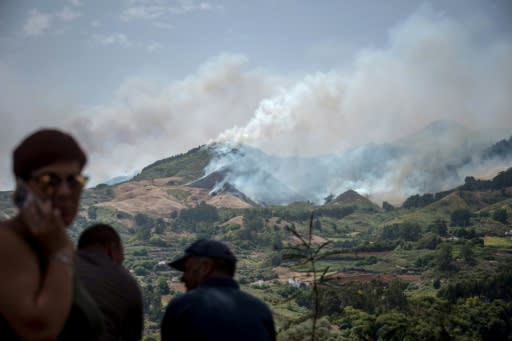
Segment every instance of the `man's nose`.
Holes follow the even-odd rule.
[[[72,193],[72,189],[67,179],[61,179],[61,181],[60,182],[56,188],[55,194],[58,195],[68,195]]]

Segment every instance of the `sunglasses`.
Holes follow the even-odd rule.
[[[52,195],[56,191],[63,181],[67,181],[66,182],[71,191],[76,192],[81,191],[84,187],[88,181],[88,177],[81,174],[76,174],[70,175],[63,177],[55,173],[49,172],[38,175],[32,176],[29,179],[39,185],[43,192],[44,192],[48,195]]]

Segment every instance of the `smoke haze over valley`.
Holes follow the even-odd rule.
[[[511,166],[511,158],[482,159],[483,151],[493,144],[512,135],[512,51],[511,9],[510,1],[485,2],[473,1],[464,3],[466,10],[439,2],[412,4],[396,1],[396,12],[382,10],[382,21],[373,27],[355,28],[344,33],[337,25],[350,24],[349,18],[328,17],[323,11],[323,20],[331,25],[309,41],[305,27],[290,25],[293,32],[273,30],[274,18],[263,28],[260,21],[250,33],[235,25],[215,35],[218,47],[195,54],[195,59],[180,54],[181,62],[172,58],[179,49],[154,32],[152,48],[141,44],[151,41],[128,29],[142,18],[128,17],[129,1],[116,28],[108,28],[106,20],[94,19],[85,2],[73,10],[81,15],[67,21],[52,12],[56,8],[22,8],[13,4],[2,5],[19,17],[17,21],[0,14],[0,39],[7,48],[0,55],[0,113],[2,117],[0,155],[4,161],[0,169],[0,188],[5,191],[13,187],[9,161],[12,148],[25,134],[40,126],[55,126],[71,130],[84,145],[91,158],[86,172],[91,175],[93,185],[121,175],[133,175],[152,162],[210,142],[218,153],[205,170],[205,174],[220,170],[227,172],[225,180],[252,199],[263,202],[285,203],[296,200],[309,200],[320,204],[326,196],[354,189],[379,203],[384,199],[398,204],[410,194],[440,191],[462,183],[466,175],[488,178]],[[74,76],[62,81],[45,72],[47,78],[33,79],[25,64],[31,62],[30,57],[15,58],[22,50],[16,39],[27,40],[35,46],[47,39],[57,43],[73,31],[72,22],[82,26],[85,37],[76,33],[73,45],[84,39],[83,49],[93,49],[112,62],[108,68],[98,75],[93,80],[76,64],[31,64],[46,70],[59,70]],[[242,9],[231,3],[220,2],[198,12],[192,19],[194,24],[206,15],[227,24],[226,16]],[[350,16],[351,10],[365,16],[377,8],[359,8],[351,2],[352,8],[316,9]],[[280,15],[307,13],[311,8],[272,8]],[[168,9],[159,19],[169,16],[179,25],[176,12]],[[244,34],[258,46],[247,46],[240,43]],[[294,55],[273,46],[284,46],[288,40]],[[299,50],[293,41],[310,42]],[[350,32],[369,33],[358,40]],[[199,45],[208,45],[195,36],[190,38]],[[59,57],[46,51],[46,60]],[[259,30],[267,30],[261,37],[253,34]],[[113,49],[119,50],[118,67]],[[39,27],[32,19],[39,14]],[[122,73],[121,66],[133,72]],[[107,31],[119,32],[105,37]],[[272,10],[265,4],[263,12]],[[209,25],[199,31],[208,32]]]
[[[220,144],[212,145],[216,156],[206,169],[206,176],[216,171],[225,174],[216,186],[221,187],[227,182],[254,200],[265,203],[286,204],[295,201],[310,201],[321,205],[330,194],[336,196],[350,189],[365,195],[378,204],[385,200],[399,205],[409,195],[443,191],[464,183],[464,178],[469,175],[486,179],[512,165],[512,150],[503,157],[484,158],[485,153],[497,131],[489,132],[487,136],[481,132],[472,132],[450,121],[437,121],[413,135],[389,144],[366,144],[335,153],[311,157],[279,157],[267,154],[246,145]]]

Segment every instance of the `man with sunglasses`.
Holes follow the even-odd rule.
[[[81,173],[86,161],[86,155],[73,137],[63,132],[52,129],[42,129],[26,137],[13,151],[13,169],[16,180],[16,189],[14,193],[14,200],[19,210],[17,215],[6,221],[0,223],[0,272],[2,276],[0,283],[0,334],[2,340],[99,340],[103,333],[101,313],[92,299],[82,287],[75,276],[73,246],[66,230],[71,224],[78,212],[81,194],[87,179]]]

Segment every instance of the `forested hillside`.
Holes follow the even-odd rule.
[[[110,223],[120,231],[126,246],[126,265],[137,278],[144,291],[146,319],[146,340],[156,340],[163,310],[170,299],[184,291],[178,274],[160,262],[173,258],[195,239],[202,237],[222,240],[231,246],[240,259],[237,278],[244,289],[265,300],[272,308],[277,324],[279,340],[380,340],[504,340],[512,338],[512,264],[512,167],[487,181],[468,177],[463,185],[441,193],[413,195],[401,205],[384,204],[382,208],[353,190],[326,199],[324,204],[316,205],[310,202],[296,202],[286,205],[260,205],[251,201],[231,185],[226,184],[223,190],[211,192],[216,185],[215,179],[195,181],[203,175],[199,170],[207,161],[208,153],[199,148],[188,153],[152,164],[133,180],[112,186],[102,184],[84,191],[81,213],[70,231],[75,238],[84,227],[97,221]],[[9,216],[14,213],[10,192],[1,192],[0,197],[0,215]],[[190,175],[179,169],[191,170]]]

